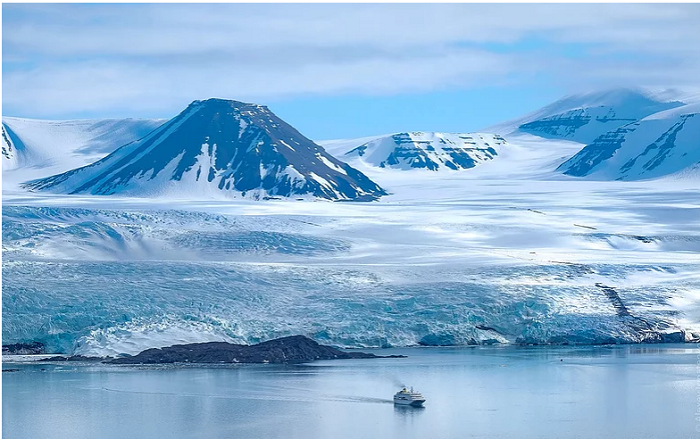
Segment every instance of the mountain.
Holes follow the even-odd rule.
[[[147,135],[166,121],[159,119],[116,119],[94,120],[70,120],[60,121],[38,120],[9,117],[2,117],[3,154],[7,160],[6,149],[11,151],[9,155],[13,155],[16,162],[15,168],[22,167],[48,168],[64,163],[75,166],[76,160],[80,165],[87,164],[80,161],[103,157],[123,145]],[[13,169],[3,166],[4,171]]]
[[[570,141],[571,145],[581,144],[580,149],[571,155],[562,157],[557,163],[549,163],[550,169],[570,176],[604,180],[633,180],[657,178],[680,173],[684,175],[700,175],[700,138],[698,134],[700,95],[697,91],[688,91],[667,89],[659,91],[639,88],[623,88],[568,96],[524,117],[486,129],[506,134],[511,142],[511,149],[516,149],[523,142],[537,142],[540,148],[560,148],[562,140]]]
[[[117,119],[95,120],[74,120],[56,121],[3,117],[2,124],[2,158],[3,182],[8,187],[30,179],[42,178],[95,162],[125,144],[144,137],[166,121],[158,119]]]
[[[623,126],[659,112],[682,106],[685,103],[677,99],[683,94],[667,92],[654,92],[639,88],[621,88],[580,94],[570,95],[521,118],[498,125],[487,128],[488,132],[495,132],[505,135],[515,133],[525,133],[545,138],[569,140],[586,144],[590,143],[600,136]]]
[[[17,166],[17,146],[14,145],[17,140],[15,136],[15,141],[10,135],[10,130],[6,128],[3,122],[1,131],[2,137],[2,166],[3,170],[8,169],[15,169]]]
[[[30,189],[75,194],[146,196],[219,196],[260,198],[282,196],[310,196],[335,200],[370,200],[386,194],[380,187],[359,171],[336,159],[263,106],[224,99],[210,99],[202,101],[195,101],[182,112],[145,137],[122,147],[95,163],[54,176],[29,182],[24,186]]]
[[[580,177],[589,176],[600,179],[633,180],[660,177],[680,172],[689,169],[700,167],[700,103],[695,103],[660,112],[616,129],[598,137],[570,159],[559,166],[558,170],[568,175]]]
[[[422,169],[436,171],[441,169],[456,170],[473,168],[481,162],[492,160],[498,153],[499,148],[507,142],[499,135],[474,133],[470,134],[430,132],[405,132],[377,138],[362,144],[345,153],[345,157],[355,157],[372,166],[377,166],[383,168],[412,169]]]

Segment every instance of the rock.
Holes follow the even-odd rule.
[[[500,331],[490,326],[480,324],[476,324],[475,327],[477,329],[485,331],[491,331],[496,333],[500,335],[504,335]]]
[[[668,333],[661,333],[662,342],[667,343],[684,343],[686,339],[685,331],[681,330],[676,331]]]
[[[480,344],[483,345],[488,346],[501,344],[501,341],[500,341],[496,339],[484,339],[486,340],[482,340]]]
[[[60,362],[64,361],[73,362],[99,362],[105,359],[101,357],[94,357],[78,355],[72,356],[65,356],[59,355],[39,360],[43,362]]]
[[[68,359],[68,357],[59,355],[57,356],[50,357],[48,358],[44,358],[38,361],[44,362],[48,362],[67,361]]]
[[[452,334],[429,334],[421,338],[421,339],[418,343],[422,346],[453,346],[457,345],[455,338]]]
[[[45,354],[45,345],[40,342],[31,342],[29,343],[18,343],[12,344],[2,345],[2,355],[24,355]]]
[[[645,343],[682,343],[686,342],[686,335],[684,330],[678,330],[680,331],[668,332],[657,332],[655,331],[650,333],[645,336],[642,342]]]
[[[110,359],[105,362],[112,364],[157,364],[180,363],[285,363],[300,363],[318,360],[365,358],[400,358],[404,356],[395,356],[383,357],[361,352],[347,352],[328,346],[324,346],[304,336],[290,336],[252,345],[244,345],[220,342],[196,343],[149,349],[134,356]]]

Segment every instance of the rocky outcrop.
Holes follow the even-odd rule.
[[[693,104],[657,114],[653,117],[628,124],[599,136],[573,156],[559,166],[557,170],[574,177],[593,176],[598,179],[637,180],[665,176],[686,170],[690,172],[695,168],[700,160],[698,133],[700,129],[700,104]]]
[[[2,345],[2,355],[28,355],[45,354],[45,344],[38,342],[31,342],[29,343],[16,343],[12,344]]]
[[[391,168],[407,170],[412,169],[420,169],[434,171],[444,170],[453,171],[470,169],[484,162],[492,160],[498,155],[498,151],[507,144],[504,138],[495,134],[475,133],[406,132],[377,138],[354,148],[345,154],[346,157],[356,157],[367,164],[383,168]]]
[[[113,364],[160,364],[183,363],[300,363],[318,360],[365,358],[386,358],[367,353],[342,351],[332,347],[321,345],[305,336],[290,336],[252,345],[243,345],[224,342],[213,342],[178,345],[162,348],[148,349],[134,356],[111,359],[106,362]],[[389,356],[394,359],[403,356]]]
[[[81,355],[67,356],[58,355],[51,357],[38,360],[44,362],[61,362],[65,361],[72,362],[100,362],[104,360],[104,358],[100,357],[85,356]]]

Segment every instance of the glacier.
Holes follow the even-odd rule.
[[[319,267],[202,263],[105,262],[91,263],[12,261],[2,267],[6,277],[3,335],[4,341],[39,340],[55,351],[91,355],[135,354],[146,348],[186,342],[222,340],[253,343],[284,335],[307,334],[319,341],[347,347],[382,347],[424,344],[456,344],[526,342],[533,343],[593,343],[638,342],[646,340],[630,320],[621,319],[597,287],[580,285],[601,272],[623,284],[626,276],[666,276],[697,271],[698,266],[661,266],[651,267],[616,265],[494,267],[488,270],[385,269],[362,267]],[[673,287],[636,285],[621,288],[618,293],[632,309],[646,307],[635,316],[649,322],[655,331],[680,330],[667,298],[673,294]],[[411,285],[388,281],[395,275]],[[427,276],[442,279],[425,282]],[[546,279],[536,284],[535,276]]]
[[[533,181],[515,199],[506,183],[465,178],[444,195],[433,191],[433,199],[410,201],[419,183],[412,179],[392,183],[397,193],[382,203],[238,202],[194,201],[173,206],[165,200],[151,200],[146,204],[133,198],[8,196],[3,205],[3,342],[42,341],[51,351],[91,355],[134,354],[146,348],[187,342],[221,340],[251,343],[285,335],[306,334],[321,342],[347,347],[371,347],[508,343],[554,343],[577,344],[691,340],[700,332],[700,271],[697,190],[660,183],[654,190],[644,183],[570,181],[564,188]],[[568,197],[586,194],[572,209]],[[630,315],[620,314],[619,301]]]

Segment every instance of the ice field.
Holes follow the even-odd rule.
[[[659,180],[643,182],[593,182],[563,178],[550,180],[500,179],[474,173],[420,182],[394,172],[392,180],[372,175],[393,193],[375,203],[337,203],[321,201],[196,201],[45,195],[6,191],[3,209],[3,342],[39,340],[58,351],[95,355],[134,354],[147,347],[205,340],[256,341],[289,334],[307,334],[322,342],[351,347],[489,343],[596,343],[658,341],[663,337],[692,339],[700,329],[700,208],[697,202],[700,192],[693,180]]]

